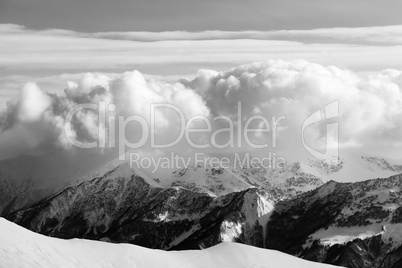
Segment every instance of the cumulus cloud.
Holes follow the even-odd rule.
[[[21,88],[20,93],[15,99],[7,103],[7,108],[1,115],[1,125],[0,146],[3,157],[29,152],[33,150],[42,151],[51,148],[61,148],[67,150],[73,149],[66,137],[64,126],[66,116],[71,109],[80,104],[94,104],[99,105],[102,101],[108,108],[111,103],[116,107],[112,111],[107,110],[107,116],[116,120],[119,115],[125,119],[132,115],[140,115],[149,125],[151,118],[151,104],[159,103],[172,105],[182,112],[184,120],[196,115],[209,116],[209,110],[201,96],[191,89],[184,86],[180,83],[168,83],[153,77],[147,78],[137,71],[123,73],[119,76],[112,78],[102,74],[86,73],[78,83],[72,81],[68,82],[63,95],[58,95],[42,91],[36,83],[27,83]],[[109,122],[100,122],[98,111],[93,109],[82,109],[77,112],[71,122],[72,133],[75,138],[83,142],[88,142],[100,139],[99,129],[104,130],[108,133]],[[181,119],[174,110],[165,111],[156,110],[156,130],[158,130],[156,137],[163,140],[173,139],[180,131]],[[127,136],[133,139],[138,138],[142,133],[136,125],[129,125]]]
[[[64,117],[64,112],[67,108],[56,95],[43,92],[35,83],[27,83],[22,88],[17,98],[7,103],[7,109],[2,113],[1,120],[0,150],[3,157],[24,153],[28,153],[32,150],[41,150],[53,145],[57,145],[61,147],[66,148],[70,146],[64,136],[63,127]]]
[[[200,70],[190,79],[181,79],[175,82],[167,82],[154,77],[146,77],[138,71],[128,72],[111,77],[106,75],[91,73],[86,74],[80,81],[68,82],[63,95],[57,95],[43,91],[35,83],[26,83],[17,98],[9,102],[6,109],[1,116],[0,153],[2,158],[17,154],[58,149],[68,151],[76,150],[69,142],[64,131],[66,114],[76,105],[87,103],[94,104],[105,103],[107,119],[111,116],[123,116],[140,115],[148,124],[151,120],[151,105],[164,103],[176,107],[181,111],[186,122],[195,116],[199,116],[211,122],[211,132],[197,133],[192,136],[192,141],[199,144],[205,144],[211,141],[212,132],[230,127],[225,117],[233,120],[234,137],[237,141],[238,127],[243,127],[250,118],[260,116],[249,124],[249,128],[269,131],[258,131],[250,134],[252,142],[258,144],[268,143],[272,150],[273,118],[287,117],[277,125],[277,144],[275,150],[303,150],[301,142],[303,122],[314,112],[335,101],[339,101],[339,121],[341,147],[357,147],[368,152],[374,147],[401,146],[402,128],[402,75],[400,71],[390,69],[368,75],[357,74],[349,70],[302,61],[285,61],[277,60],[243,65],[226,71]],[[112,122],[119,123],[115,117],[111,120],[100,120],[96,110],[84,109],[77,112],[71,122],[72,134],[76,139],[85,142],[96,141],[103,138],[110,140],[109,132]],[[155,119],[156,142],[165,144],[174,140],[180,133],[182,121],[176,110],[165,108],[156,110]],[[332,138],[333,132],[327,137],[325,121],[318,125],[309,127],[307,143],[319,143]],[[127,126],[127,136],[134,142],[141,138],[141,126],[134,123]],[[182,141],[173,148],[164,149],[183,152],[192,149],[188,142]],[[231,133],[222,130],[217,140],[220,145],[225,144],[229,140]],[[192,128],[206,128],[205,121],[194,121]],[[242,147],[234,150],[252,150],[243,140]],[[217,150],[222,152],[234,149],[229,147]],[[241,103],[241,114],[239,119],[238,103]],[[267,118],[268,126],[260,118]],[[109,104],[113,104],[115,109],[109,109]],[[104,130],[106,137],[99,136]],[[117,134],[115,143],[119,143]],[[217,149],[212,146],[208,150]],[[144,147],[150,147],[148,142]],[[220,116],[219,120],[213,119]]]
[[[401,72],[394,70],[390,70],[364,77],[358,75],[350,71],[332,66],[326,67],[304,61],[289,62],[283,61],[271,61],[242,66],[212,76],[200,74],[196,79],[190,82],[190,86],[196,89],[207,101],[208,106],[214,114],[236,115],[235,103],[240,101],[246,118],[259,113],[265,116],[274,116],[286,115],[287,119],[284,132],[280,136],[282,143],[293,144],[301,136],[301,127],[304,120],[315,111],[334,101],[339,101],[340,109],[339,121],[340,125],[340,143],[346,145],[351,144],[366,146],[374,144],[400,143],[402,135],[402,109]],[[326,138],[325,128],[317,128],[317,132],[311,136],[311,140]],[[207,90],[199,88],[204,88],[207,83]]]

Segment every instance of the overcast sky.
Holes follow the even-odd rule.
[[[210,116],[224,114],[238,115],[231,110],[238,101],[247,100],[249,114],[288,115],[290,120],[282,135],[286,144],[293,146],[289,141],[301,142],[293,137],[301,128],[301,123],[316,109],[336,100],[340,101],[342,125],[341,143],[344,148],[362,148],[370,153],[374,147],[389,152],[391,147],[400,153],[402,130],[402,61],[402,2],[394,0],[280,0],[237,0],[231,1],[213,0],[117,0],[0,0],[0,111],[0,158],[33,151],[44,152],[56,148],[70,150],[63,131],[63,117],[73,104],[88,101],[114,101],[124,115],[144,110],[153,102],[167,102],[183,107],[185,114]],[[83,119],[82,125],[75,126],[75,131],[84,135],[96,133],[97,122],[88,114]],[[165,118],[166,128],[163,133],[173,133],[177,127],[170,118]],[[322,140],[327,137],[318,129],[312,136],[312,140]],[[184,76],[191,80],[180,79]]]
[[[302,0],[253,0],[249,1],[241,0],[127,0],[17,0],[0,0],[0,23],[10,23],[22,25],[35,29],[56,28],[66,29],[84,32],[109,31],[154,31],[177,30],[199,31],[208,30],[264,30],[303,29],[339,27],[380,26],[402,24],[402,17],[399,13],[402,9],[402,1],[398,0]]]

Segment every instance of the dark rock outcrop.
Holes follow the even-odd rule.
[[[267,226],[266,247],[272,249],[276,249],[309,260],[353,268],[363,268],[367,267],[380,268],[402,267],[402,251],[400,234],[401,226],[399,226],[401,212],[399,204],[401,203],[402,175],[398,175],[385,179],[377,179],[355,183],[337,183],[332,181],[312,191],[300,195],[292,199],[278,202]]]

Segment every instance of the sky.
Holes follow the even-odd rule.
[[[400,10],[402,9],[402,3],[397,0],[380,1],[376,0],[277,0],[204,0],[118,0],[114,1],[104,0],[1,0],[0,5],[0,23],[10,23],[24,25],[34,29],[58,28],[86,32],[111,31],[155,31],[180,30],[194,31],[215,30],[229,30],[233,31],[248,30],[263,30],[306,29],[340,27],[356,27],[394,25],[401,24]]]
[[[248,104],[246,119],[258,114],[287,115],[291,118],[282,135],[286,149],[292,148],[294,142],[288,142],[296,132],[299,137],[303,121],[313,112],[336,100],[341,100],[343,127],[340,135],[341,145],[346,148],[364,148],[368,152],[378,148],[400,150],[402,130],[402,77],[402,17],[398,14],[402,4],[392,0],[385,2],[366,0],[246,1],[112,1],[0,0],[0,107],[0,158],[36,151],[42,152],[57,148],[70,151],[63,129],[63,119],[73,104],[104,102],[117,104],[117,114],[126,116],[132,113],[139,113],[149,119],[147,108],[151,103],[164,101],[181,107],[186,115],[201,115],[211,118],[221,115],[237,116],[231,107],[239,101]],[[81,118],[73,124],[74,135],[88,139],[99,139],[96,128],[102,127],[90,113],[82,113]],[[177,126],[167,113],[160,123],[166,128],[160,133],[175,133]],[[322,127],[311,132],[310,140],[324,141],[325,133]]]

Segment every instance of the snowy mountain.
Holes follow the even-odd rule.
[[[38,233],[61,238],[81,238],[139,245],[144,247],[171,250],[208,248],[226,241],[234,241],[258,247],[275,249],[314,261],[331,263],[348,267],[395,267],[402,258],[401,236],[402,222],[400,214],[402,181],[401,175],[383,179],[376,179],[352,183],[324,182],[317,176],[324,173],[330,176],[344,171],[346,162],[337,161],[337,167],[331,167],[326,163],[310,162],[310,164],[298,163],[287,164],[278,169],[267,169],[260,166],[240,170],[193,166],[175,171],[169,176],[155,178],[144,172],[139,174],[125,163],[111,162],[82,181],[57,192],[23,208],[3,214],[7,219]],[[378,168],[378,161],[361,157],[360,162]],[[380,166],[389,172],[390,168],[385,165]]]
[[[125,242],[153,248],[165,249],[210,247],[222,241],[235,240],[262,247],[267,216],[272,211],[274,202],[271,193],[262,189],[251,188],[218,196],[213,196],[203,192],[195,192],[178,186],[166,188],[160,186],[157,181],[138,176],[126,165],[121,165],[104,176],[86,181],[76,186],[67,188],[55,195],[39,202],[31,207],[8,214],[6,218],[38,233],[64,238],[85,238],[117,242]]]
[[[194,192],[206,193],[212,196],[218,196],[251,188],[262,188],[271,192],[275,201],[293,197],[298,194],[314,189],[326,182],[332,180],[340,182],[351,182],[380,177],[388,177],[402,172],[402,167],[398,162],[379,157],[344,154],[335,165],[332,161],[320,161],[307,158],[294,162],[287,163],[280,167],[272,168],[257,167],[247,168],[217,168],[194,165],[178,170],[160,170],[157,175],[145,170],[136,169],[132,174],[137,174],[151,183],[163,188],[169,188],[179,186]],[[74,187],[85,181],[104,176],[125,163],[118,160],[116,156],[105,154],[92,154],[88,152],[81,152],[72,155],[68,154],[53,153],[41,156],[24,156],[0,161],[0,215],[5,215],[13,211],[26,207],[58,193],[68,187]]]
[[[122,162],[113,156],[84,154],[70,155],[50,154],[42,156],[22,156],[12,159],[0,161],[0,215],[5,215],[12,212],[32,205],[39,201],[54,195],[68,187],[74,187],[86,181],[105,176],[110,173],[118,175],[114,170],[119,169],[120,166],[128,165],[128,161]],[[261,188],[272,191],[275,199],[280,199],[292,197],[299,193],[313,189],[324,183],[318,176],[321,175],[312,169],[305,171],[303,164],[295,163],[286,165],[282,168],[272,170],[263,168],[251,169],[217,168],[194,165],[182,169],[161,171],[156,174],[141,169],[129,170],[121,176],[129,177],[134,174],[139,175],[149,183],[161,188],[182,187],[193,192],[206,193],[212,196],[219,196],[252,188]]]
[[[292,199],[277,203],[268,223],[267,229],[266,244],[268,248],[280,250],[306,259],[354,268],[361,267],[402,267],[402,175],[397,175],[386,179],[376,179],[354,183],[339,183],[331,181],[313,191],[302,194]]]
[[[318,177],[322,178],[325,181],[333,180],[339,182],[354,182],[363,181],[376,178],[387,178],[397,174],[402,173],[402,161],[395,160],[377,156],[360,155],[352,152],[344,152],[341,156],[336,159],[329,159],[320,161],[315,159],[308,159],[304,161],[313,169],[319,173]]]
[[[203,192],[207,193],[213,196],[218,196],[251,188],[261,188],[271,192],[275,201],[295,196],[300,193],[314,189],[324,183],[318,176],[319,174],[312,169],[307,169],[303,164],[297,163],[292,163],[276,169],[269,169],[259,165],[248,168],[222,168],[203,166],[194,166],[174,171],[172,177],[165,180],[164,186],[169,187],[180,186],[192,191]]]
[[[103,242],[78,239],[68,240],[47,237],[27,230],[0,217],[0,267],[5,268],[28,267],[52,268],[57,267],[80,267],[84,268],[103,267],[137,267],[146,268],[160,267],[173,268],[184,267],[188,268],[207,267],[245,267],[256,268],[271,267],[305,268],[333,267],[331,266],[307,261],[276,251],[257,248],[235,243],[222,243],[214,247],[202,250],[170,251],[153,250],[129,244],[115,244]]]

